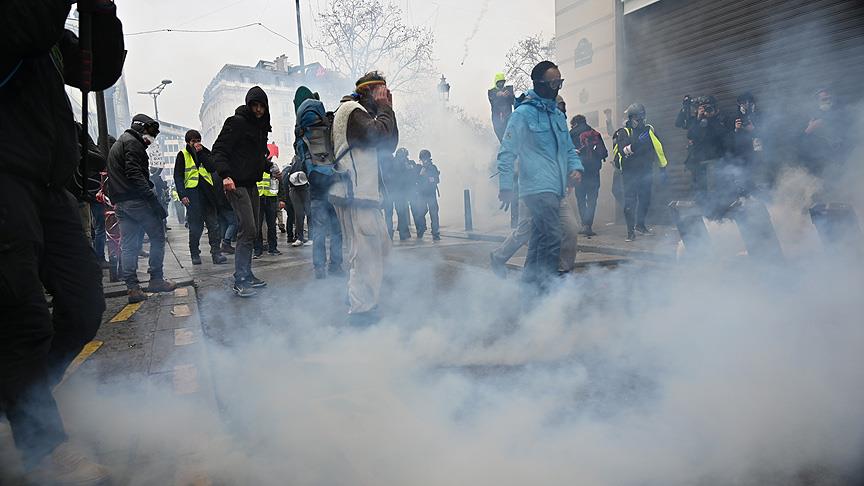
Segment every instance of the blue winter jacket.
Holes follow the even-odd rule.
[[[510,118],[498,153],[499,187],[501,191],[513,191],[514,162],[519,159],[519,197],[543,193],[553,193],[561,197],[566,193],[568,174],[573,171],[584,171],[583,165],[569,134],[566,117],[557,107],[554,99],[542,99],[533,90],[529,90]]]

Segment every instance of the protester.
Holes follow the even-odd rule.
[[[419,156],[421,163],[417,185],[419,208],[418,214],[422,223],[421,227],[426,227],[425,221],[427,213],[429,215],[433,241],[441,241],[440,230],[438,195],[438,185],[440,182],[440,172],[437,166],[433,163],[431,151],[424,149],[420,151]],[[418,224],[415,216],[415,225]]]
[[[279,159],[279,146],[272,140],[267,144],[268,152],[268,159],[276,165],[276,160],[273,159]],[[284,209],[284,205],[280,204],[276,212],[276,220],[280,233],[285,234],[287,231],[284,220],[284,216],[282,210]],[[281,193],[281,181],[279,184]]]
[[[201,134],[196,130],[189,130],[185,135],[186,146],[178,153],[175,162],[173,178],[178,195],[187,212],[189,232],[189,246],[192,265],[198,265],[202,263],[200,256],[200,240],[206,223],[212,262],[216,264],[224,264],[228,259],[221,254],[221,235],[218,217],[218,198],[212,176],[207,167],[211,167],[211,153],[201,142]]]
[[[394,208],[397,218],[397,228],[401,242],[410,239],[410,225],[411,221],[409,200],[411,196],[414,182],[409,167],[410,163],[408,150],[400,147],[391,157],[382,157],[382,178],[384,185],[384,213],[386,226],[391,239],[394,239],[393,218]]]
[[[768,175],[764,162],[763,153],[764,145],[760,134],[761,114],[757,109],[756,101],[752,93],[743,93],[737,97],[738,112],[735,116],[732,147],[733,163],[742,169],[739,179],[742,192],[749,193],[754,187],[767,185]]]
[[[219,220],[220,236],[222,239],[219,251],[223,254],[235,254],[235,249],[231,243],[236,240],[237,230],[237,221],[233,210],[226,196],[221,178],[216,173],[211,171],[214,183],[214,192],[217,197],[217,213]],[[211,153],[211,164],[212,162],[212,151]]]
[[[287,176],[288,181],[288,185],[287,189],[295,217],[294,230],[295,240],[292,247],[311,246],[313,242],[308,238],[306,225],[307,217],[311,217],[311,204],[308,178],[303,170],[303,163],[295,157]]]
[[[491,107],[491,112],[493,128],[496,135],[501,143],[509,119],[513,111],[515,96],[513,86],[506,85],[506,81],[505,74],[500,72],[495,75],[492,88],[488,90],[487,94]]]
[[[849,131],[850,118],[835,102],[834,96],[830,90],[823,88],[817,91],[815,95],[816,108],[809,117],[801,132],[798,142],[798,160],[808,172],[817,177],[823,177],[828,169],[836,169],[842,159],[841,153],[844,147],[848,146],[846,138]]]
[[[425,221],[424,211],[425,203],[419,192],[419,188],[420,172],[422,167],[414,160],[409,158],[407,149],[401,149],[404,150],[406,162],[404,175],[403,188],[404,193],[409,205],[409,212],[414,222],[416,240],[419,240],[423,238],[427,229]]]
[[[252,271],[252,254],[255,239],[261,224],[257,182],[261,181],[265,172],[280,177],[280,173],[270,173],[273,165],[266,157],[269,153],[266,146],[267,134],[271,131],[268,101],[266,93],[260,87],[256,86],[247,91],[244,104],[237,108],[234,115],[227,118],[213,147],[213,161],[218,174],[223,180],[223,188],[237,218],[239,231],[235,255],[235,269],[233,291],[237,296],[248,297],[256,295],[255,289],[266,286],[266,282],[255,277]]]
[[[593,225],[600,185],[600,173],[603,163],[609,155],[601,134],[589,126],[584,115],[578,114],[571,121],[570,136],[580,156],[584,169],[581,183],[575,186],[575,190],[577,205],[583,229],[578,233],[590,238],[596,234],[593,230]]]
[[[271,172],[264,172],[261,180],[257,182],[258,194],[260,201],[259,209],[260,213],[258,220],[260,223],[256,226],[257,230],[253,250],[253,259],[257,259],[261,257],[263,253],[263,235],[264,227],[267,227],[267,232],[268,254],[272,256],[280,255],[277,245],[277,218],[276,214],[279,209],[279,199],[280,187],[278,178],[272,176]],[[278,171],[278,167],[274,164],[271,170]]]
[[[558,273],[563,230],[560,217],[562,202],[568,187],[579,183],[584,168],[568,133],[566,117],[556,107],[556,98],[563,83],[560,72],[555,64],[549,61],[543,61],[536,65],[530,74],[535,88],[529,90],[510,118],[498,155],[499,183],[499,200],[506,206],[512,199],[514,164],[518,157],[520,177],[518,184],[520,199],[524,202],[532,220],[532,228],[523,276],[524,281],[535,285],[542,290],[546,288],[550,278]]]
[[[624,211],[627,228],[626,242],[635,241],[637,231],[644,235],[653,235],[653,231],[645,223],[651,199],[653,180],[653,165],[658,164],[661,172],[661,180],[665,182],[667,161],[660,141],[657,137],[652,126],[646,122],[646,111],[643,105],[637,103],[629,106],[625,112],[627,119],[624,127],[615,133],[613,149],[613,159],[615,167],[622,173],[624,188]]]
[[[80,163],[79,135],[64,84],[99,92],[113,85],[121,74],[124,55],[122,28],[112,2],[78,1],[79,12],[92,18],[93,47],[93,63],[84,63],[77,37],[63,27],[70,14],[70,2],[57,0],[9,0],[2,3],[0,21],[0,124],[0,215],[0,268],[7,285],[0,285],[0,393],[0,408],[7,418],[29,482],[33,484],[96,484],[107,480],[110,472],[87,457],[68,438],[50,388],[58,383],[69,363],[97,333],[105,307],[98,261],[84,237],[75,200],[65,187]],[[46,300],[46,289],[53,297],[51,308]],[[82,76],[85,71],[92,75],[88,80]]]
[[[329,202],[328,195],[336,177],[334,166],[336,162],[332,139],[332,114],[327,113],[317,94],[302,86],[298,90],[294,100],[301,100],[296,113],[295,132],[297,136],[294,144],[296,153],[302,172],[308,179],[310,202],[310,232],[313,245],[313,262],[314,274],[317,279],[324,279],[327,275],[336,276],[343,275],[342,232],[333,204]],[[330,236],[330,252],[328,264],[326,239]],[[300,92],[305,88],[305,93]]]
[[[154,142],[159,133],[159,123],[143,113],[133,116],[131,128],[122,133],[109,152],[108,163],[108,191],[116,209],[122,235],[121,244],[123,277],[128,290],[128,299],[130,303],[140,302],[147,299],[145,291],[141,289],[137,274],[138,256],[142,249],[144,233],[149,237],[149,268],[150,280],[146,288],[146,292],[168,292],[176,289],[176,284],[164,278],[163,265],[165,246],[165,220],[167,212],[160,202],[149,177],[149,157],[145,148]]]
[[[336,157],[337,182],[332,186],[330,196],[342,228],[343,237],[347,240],[349,274],[348,283],[349,321],[356,325],[368,325],[376,321],[384,268],[384,258],[391,247],[380,208],[381,204],[379,160],[392,154],[398,142],[398,128],[392,106],[392,96],[382,75],[377,72],[371,72],[357,80],[355,92],[343,98],[333,120],[333,139]]]
[[[712,197],[709,202],[709,174],[714,174],[723,163],[723,159],[731,152],[731,130],[726,124],[724,117],[720,114],[716,99],[712,96],[703,96],[694,101],[696,107],[696,118],[690,123],[687,136],[690,146],[687,159],[685,165],[691,173],[693,190],[697,201],[711,218],[718,211],[717,203]],[[710,190],[717,189],[716,183]]]

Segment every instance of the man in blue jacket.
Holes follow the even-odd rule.
[[[562,199],[565,195],[568,187],[579,183],[584,169],[569,134],[565,115],[556,107],[556,98],[563,83],[558,67],[550,61],[542,61],[533,68],[531,75],[534,88],[524,94],[508,123],[498,155],[499,185],[499,199],[506,207],[512,199],[514,163],[519,158],[519,195],[532,217],[532,231],[528,246],[528,252],[522,280],[538,285],[542,289],[552,276],[557,276],[563,231],[559,213]]]

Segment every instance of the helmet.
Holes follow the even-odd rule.
[[[408,158],[409,154],[408,150],[403,147],[399,147],[396,151],[394,155],[396,157],[403,157]]]
[[[289,181],[292,185],[297,186],[302,186],[308,184],[308,179],[305,173],[300,171],[294,173],[289,176]]]
[[[428,149],[424,149],[419,152],[419,158],[422,160],[431,160],[431,153]]]
[[[646,110],[643,104],[638,103],[634,103],[629,106],[625,111],[625,115],[628,119],[632,117],[635,117],[640,120],[644,120],[646,117]]]
[[[710,106],[717,107],[717,100],[714,96],[708,95],[706,96],[702,96],[696,99],[696,106]]]

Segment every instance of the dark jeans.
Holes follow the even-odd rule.
[[[228,208],[220,207],[217,212],[218,214],[221,235],[220,235],[224,242],[230,244],[235,238],[237,234],[237,224],[236,217],[233,210],[229,206]]]
[[[93,233],[93,247],[97,258],[103,261],[105,260],[106,234],[105,225],[105,205],[98,202],[90,202],[91,217]]]
[[[410,238],[409,219],[409,206],[407,200],[398,196],[394,198],[388,198],[384,200],[384,213],[385,221],[388,233],[392,238],[394,230],[393,225],[393,218],[394,208],[397,218],[397,229],[401,238],[404,239]]]
[[[235,283],[240,283],[252,277],[252,253],[255,240],[261,225],[260,212],[260,198],[257,191],[257,187],[237,187],[235,191],[226,194],[237,218],[238,229],[237,242],[235,254]]]
[[[143,246],[143,239],[146,232],[150,242],[148,271],[151,281],[163,279],[163,266],[165,246],[165,220],[161,218],[160,210],[156,206],[156,202],[137,199],[119,202],[115,206],[121,230],[121,253],[122,275],[128,289],[139,288],[139,282],[137,274],[138,264],[138,258]]]
[[[310,196],[308,186],[297,187],[293,186],[289,188],[289,196],[292,204],[295,220],[294,234],[297,240],[306,241],[304,231],[304,224],[306,217],[310,212]]]
[[[575,186],[575,190],[578,210],[582,224],[586,226],[592,226],[594,221],[600,184],[599,173],[594,177],[583,176],[581,183]]]
[[[636,226],[641,227],[645,226],[645,219],[648,212],[652,194],[653,173],[650,169],[644,170],[634,170],[632,169],[623,171],[624,199],[624,213],[628,231],[632,231]]]
[[[65,189],[52,190],[3,173],[0,177],[0,317],[0,411],[5,411],[15,441],[26,467],[31,467],[67,438],[51,389],[60,379],[66,367],[82,348],[97,332],[105,306],[102,288],[102,275],[95,256],[83,235],[77,203]],[[53,296],[53,308],[49,308],[45,295],[45,289]]]
[[[558,272],[563,232],[560,215],[561,198],[552,193],[541,193],[533,195],[523,196],[522,199],[532,219],[532,230],[528,245],[528,251],[525,266],[523,270],[523,281],[535,285],[543,290]]]
[[[313,265],[315,269],[323,269],[327,261],[326,246],[326,236],[330,236],[330,268],[341,267],[343,261],[341,227],[333,205],[326,200],[314,199],[311,202],[311,208],[313,251]]]
[[[254,246],[254,251],[257,256],[263,253],[263,236],[261,226],[262,221],[267,227],[267,233],[268,251],[272,252],[277,250],[277,235],[276,212],[278,209],[278,198],[274,196],[261,196],[260,201],[258,231],[257,230]]]
[[[426,214],[429,213],[432,234],[436,237],[440,236],[439,206],[437,199],[437,195],[433,193],[430,195],[421,195],[417,196],[414,206],[417,210],[414,214],[415,226],[417,228],[418,234],[427,230],[426,222]]]
[[[206,224],[211,255],[220,255],[221,236],[217,210],[211,201],[197,188],[193,189],[187,189],[186,194],[190,201],[187,211],[187,217],[189,228],[189,245],[191,257],[195,257],[200,255],[200,239]]]

